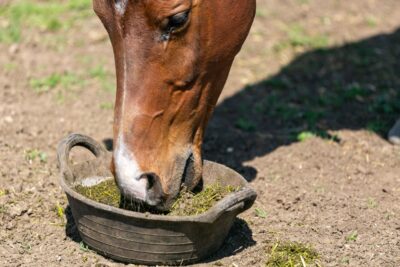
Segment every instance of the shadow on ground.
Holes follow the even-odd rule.
[[[232,227],[227,237],[219,250],[213,255],[209,258],[200,263],[207,263],[216,261],[223,258],[235,255],[239,253],[247,248],[252,246],[256,244],[256,243],[252,236],[252,232],[248,225],[246,221],[239,218],[236,218]]]
[[[340,138],[329,133],[333,130],[348,129],[367,129],[384,137],[400,113],[400,29],[392,33],[376,35],[370,38],[338,47],[319,49],[304,53],[296,58],[276,75],[244,88],[238,93],[219,104],[209,125],[204,144],[205,158],[227,165],[242,173],[250,181],[256,177],[257,171],[253,168],[244,166],[244,162],[266,154],[281,146],[290,144],[310,133],[339,142]]]
[[[65,210],[65,213],[67,221],[65,228],[66,236],[68,237],[75,242],[80,243],[82,240],[80,236],[72,214],[70,206],[68,205]]]

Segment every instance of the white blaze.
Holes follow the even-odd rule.
[[[140,177],[143,172],[141,171],[135,158],[127,149],[123,141],[122,135],[120,137],[115,152],[114,157],[114,161],[116,174],[117,178],[117,182],[122,192],[126,195],[132,196],[137,199],[145,201],[147,196],[147,179],[140,179]]]
[[[118,142],[115,148],[114,155],[114,162],[116,174],[117,178],[116,179],[119,186],[123,194],[128,195],[140,200],[145,201],[147,196],[147,179],[139,179],[143,172],[141,171],[133,153],[128,150],[124,142],[123,137],[123,133],[121,132],[118,137]],[[123,61],[124,75],[123,79],[124,81],[122,90],[121,109],[121,114],[124,114],[125,110],[125,106],[127,86],[127,64],[126,60],[125,49],[123,49],[124,53]],[[119,9],[125,9],[127,0],[123,0],[116,3],[120,5]],[[120,131],[123,131],[123,121],[121,118],[120,123]]]

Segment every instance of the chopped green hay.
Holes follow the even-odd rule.
[[[230,193],[240,189],[232,186],[222,186],[217,183],[205,186],[202,191],[196,194],[185,189],[180,192],[169,213],[164,215],[183,216],[197,215],[205,212],[213,206],[217,202]],[[75,185],[75,191],[97,202],[120,208],[141,212],[148,212],[155,213],[157,212],[141,203],[127,200],[121,196],[119,189],[113,179],[109,179],[91,187],[79,185]]]
[[[197,215],[205,212],[213,206],[216,202],[220,200],[228,194],[232,192],[237,191],[238,188],[231,186],[222,186],[219,184],[212,184],[206,186],[202,191],[197,194],[191,192],[186,190],[182,190],[179,195],[177,199],[172,206],[171,210],[169,215],[184,216]]]
[[[268,257],[265,267],[292,267],[315,266],[321,266],[318,253],[310,246],[295,242],[280,242],[278,241],[269,248],[267,253]]]
[[[89,186],[75,185],[75,191],[97,202],[105,204],[116,207],[120,207],[120,193],[119,189],[115,183],[114,179],[110,179],[102,182],[94,186],[88,187]]]

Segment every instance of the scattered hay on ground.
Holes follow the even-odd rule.
[[[265,266],[268,267],[294,267],[315,266],[317,267],[321,266],[318,253],[314,250],[311,246],[302,244],[297,242],[283,242],[279,241],[269,246],[267,253],[267,260]]]

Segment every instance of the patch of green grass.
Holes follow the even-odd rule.
[[[84,85],[84,80],[76,74],[68,72],[61,74],[61,76],[60,85],[64,87],[66,89],[70,89],[72,86],[79,85],[80,87]]]
[[[400,111],[400,105],[399,101],[400,99],[400,95],[396,92],[393,93],[389,92],[383,92],[374,98],[371,104],[368,108],[370,112],[373,112],[382,114],[386,114],[399,113]]]
[[[305,141],[312,138],[316,137],[317,136],[313,133],[308,131],[306,131],[299,133],[297,136],[297,140],[301,142]]]
[[[274,52],[279,52],[287,48],[294,48],[299,47],[311,49],[324,48],[328,46],[330,41],[327,35],[321,34],[311,35],[306,32],[304,28],[298,25],[291,25],[287,30],[287,39],[280,42],[273,47]]]
[[[366,24],[370,27],[376,27],[378,24],[378,19],[375,17],[371,15],[372,16],[368,16],[365,18]]]
[[[59,74],[50,74],[52,75],[42,78],[32,78],[30,81],[30,86],[37,92],[44,92],[49,91],[49,90],[54,88],[60,83],[61,79],[61,75]]]
[[[58,217],[62,219],[64,219],[65,214],[64,213],[64,209],[58,202],[55,206],[55,210]]]
[[[65,214],[64,209],[61,205],[57,202],[54,207],[54,210],[57,216],[61,221],[61,223],[54,223],[54,225],[61,226],[65,226],[66,222]]]
[[[283,242],[279,241],[269,246],[267,253],[267,260],[265,264],[266,267],[293,267],[316,266],[321,266],[319,262],[319,256],[317,252],[310,246],[295,242]]]
[[[256,11],[256,17],[265,18],[267,17],[268,13],[265,9],[259,8],[257,8]]]
[[[367,123],[366,128],[369,131],[378,133],[382,133],[382,134],[386,132],[389,128],[389,127],[385,121],[379,120],[375,120],[377,121],[371,121]]]
[[[264,210],[260,208],[255,208],[255,215],[260,218],[264,218],[263,219],[267,217],[267,212]]]
[[[343,95],[337,95],[331,94],[333,95],[325,96],[318,96],[318,100],[317,98],[318,103],[321,107],[325,107],[338,108],[342,106],[345,100],[344,99],[342,96]]]
[[[246,119],[242,117],[235,122],[235,126],[238,128],[247,132],[252,132],[256,130],[256,126],[254,122],[253,122],[248,119]]]
[[[328,131],[321,130],[317,130],[315,134],[319,137],[326,140],[331,141],[338,143],[341,141],[340,137],[338,135],[334,134],[333,135],[327,132]]]
[[[88,16],[91,12],[91,0],[73,0],[57,2],[51,1],[41,1],[15,0],[7,4],[0,6],[0,16],[6,20],[7,22],[4,27],[0,30],[0,42],[11,43],[15,43],[21,40],[24,27],[33,28],[37,28],[41,30],[51,31],[55,31],[72,26],[77,19]]]
[[[297,0],[299,4],[308,4],[309,2],[309,0]]]
[[[254,110],[258,113],[262,113],[267,115],[270,117],[279,117],[279,119],[286,123],[292,121],[299,119],[303,114],[298,105],[285,98],[280,92],[276,91],[272,91],[269,95],[254,105]],[[285,85],[279,82],[279,80],[275,80],[274,82],[266,84],[269,86],[274,86],[275,88],[280,87],[278,90],[284,89]]]
[[[90,0],[69,0],[67,4],[66,3],[66,8],[71,11],[85,11],[92,8],[92,1]]]
[[[1,197],[10,193],[9,192],[7,189],[2,190],[4,189],[0,189],[0,197]]]
[[[358,232],[356,231],[351,232],[347,237],[346,235],[345,239],[347,242],[353,241],[354,242],[356,241],[358,237]]]
[[[298,107],[297,106],[290,103],[286,106],[277,104],[275,107],[275,110],[272,110],[272,114],[281,118],[285,123],[285,121],[287,122],[295,120],[300,117],[301,114]]]
[[[4,70],[9,71],[7,72],[15,70],[17,68],[17,64],[12,62],[6,62],[8,63],[4,64]]]
[[[346,100],[360,100],[369,95],[369,92],[364,88],[357,84],[351,84],[343,90],[343,98]]]
[[[99,65],[95,67],[91,69],[90,69],[89,73],[90,77],[96,79],[101,83],[102,87],[105,91],[107,91],[111,92],[115,90],[115,86],[113,82],[112,83],[112,79],[114,79],[110,73],[108,73],[104,67],[100,65]]]
[[[266,87],[271,87],[275,89],[287,89],[291,87],[292,85],[290,81],[286,79],[276,78],[272,78],[268,80],[264,82],[263,81],[263,85],[268,86]]]
[[[316,125],[319,120],[324,116],[324,112],[322,111],[320,111],[314,108],[309,108],[311,109],[307,109],[302,113],[301,114],[301,118],[303,118],[307,123],[308,127],[313,128],[315,128]]]
[[[46,153],[38,150],[39,149],[32,149],[25,151],[25,159],[30,162],[34,161],[34,160],[38,159],[43,163],[47,162],[47,159],[48,157]]]
[[[373,198],[368,198],[367,203],[368,208],[372,209],[377,207],[378,205],[377,201]]]
[[[341,139],[336,135],[332,135],[329,133],[325,131],[316,129],[317,130],[310,131],[306,131],[300,132],[297,136],[297,140],[301,142],[302,142],[315,137],[318,137],[322,139],[331,141],[336,142],[340,142]]]
[[[73,73],[66,72],[66,73],[59,74],[61,73],[54,73],[46,77],[40,78],[32,78],[30,81],[30,85],[35,92],[39,93],[46,92],[60,85],[61,86],[65,89],[69,89],[73,86],[78,85],[82,86],[84,84],[84,80],[82,79],[77,75]]]
[[[311,48],[320,48],[325,47],[329,45],[329,40],[327,36],[323,35],[310,35],[305,32],[304,28],[298,25],[293,25],[293,26],[289,28],[288,33],[287,31],[289,40],[291,46],[298,47],[296,46]]]

